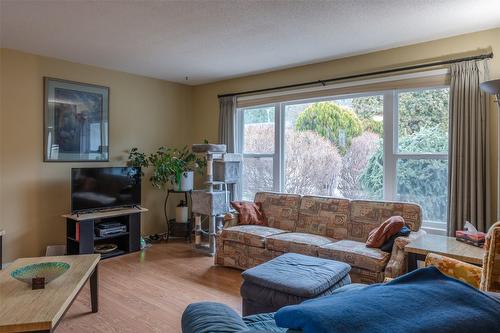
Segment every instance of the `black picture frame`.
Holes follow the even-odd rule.
[[[109,87],[48,77],[44,77],[44,107],[43,150],[44,162],[109,162]]]

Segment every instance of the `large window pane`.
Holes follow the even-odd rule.
[[[244,153],[274,153],[275,147],[274,148],[275,125],[275,106],[270,107],[265,107],[249,109],[244,109]]]
[[[449,107],[449,88],[438,88],[434,89],[425,89],[401,92],[397,94],[398,102],[398,151],[404,153],[444,153],[448,151],[448,129]]]
[[[336,100],[314,103],[291,104],[285,106],[284,167],[284,182],[285,192],[305,194],[328,195],[352,198],[383,198],[383,154],[382,149],[383,119],[383,96],[370,96]]]
[[[243,160],[243,182],[242,180],[243,188],[243,200],[253,201],[256,192],[263,191],[273,191],[273,157],[250,157],[252,158],[245,157]]]
[[[448,191],[448,161],[445,159],[399,159],[397,165],[397,196],[396,200],[400,201],[413,202],[420,204],[423,209],[423,220],[430,222],[439,222],[446,223],[447,219]]]
[[[244,199],[252,200],[256,192],[276,189],[283,192],[303,194],[324,195],[357,199],[394,200],[419,203],[423,208],[424,226],[445,229],[447,218],[447,176],[449,88],[425,88],[421,89],[387,91],[382,94],[344,98],[333,98],[319,102],[313,100],[262,107],[254,107],[242,110],[244,130],[242,134],[244,159],[243,192]],[[384,135],[384,115],[388,121],[385,126],[393,126],[395,135]],[[276,125],[274,116],[283,111],[279,118],[282,123]],[[391,147],[390,151],[384,151],[384,147]],[[384,101],[384,96],[391,97]],[[281,147],[274,146],[281,142]]]

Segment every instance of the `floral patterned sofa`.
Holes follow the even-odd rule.
[[[267,192],[258,192],[255,197],[255,202],[260,202],[264,213],[268,221],[268,226],[248,225],[237,225],[225,228],[217,237],[217,249],[215,264],[243,269],[248,269],[287,252],[291,252],[331,259],[349,263],[352,267],[350,274],[353,282],[374,283],[383,281],[385,277],[393,278],[406,272],[406,256],[404,252],[404,246],[413,240],[425,234],[421,228],[422,211],[419,205],[411,203],[339,199],[330,197],[305,196]],[[365,247],[369,232],[393,215],[401,215],[412,231],[409,237],[397,237],[391,254],[377,249]]]

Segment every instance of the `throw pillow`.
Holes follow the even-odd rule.
[[[405,225],[404,219],[400,216],[392,216],[384,222],[378,227],[372,230],[369,234],[368,238],[366,242],[366,246],[372,248],[380,248],[390,237],[399,232],[401,228]]]
[[[267,225],[267,221],[262,211],[261,202],[254,203],[256,202],[236,201],[232,201],[231,205],[239,214],[238,224],[243,225]]]

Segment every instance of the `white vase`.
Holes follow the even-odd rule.
[[[189,191],[193,190],[194,184],[194,172],[192,171],[188,171],[190,172],[185,172],[181,175],[180,180],[180,184],[175,184],[174,187],[175,190],[184,191]]]

